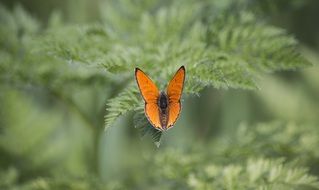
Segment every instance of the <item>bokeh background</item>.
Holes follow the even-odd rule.
[[[319,0],[302,0],[252,1],[238,1],[237,5],[250,9],[267,23],[284,29],[300,43],[298,50],[313,65],[302,69],[275,72],[261,75],[257,78],[258,90],[204,88],[197,96],[187,95],[183,96],[183,111],[175,127],[163,135],[159,147],[155,146],[150,135],[141,138],[140,130],[134,128],[132,112],[117,119],[112,127],[104,131],[107,98],[116,95],[125,82],[121,81],[121,76],[117,78],[118,82],[115,88],[108,88],[109,80],[104,71],[98,72],[97,76],[80,81],[70,76],[72,83],[64,86],[54,75],[30,79],[35,67],[40,71],[48,69],[44,63],[29,68],[22,63],[1,68],[0,99],[0,189],[242,189],[255,189],[263,187],[267,189],[317,189],[319,172],[319,48]],[[100,22],[104,19],[103,12],[116,4],[116,1],[91,0],[1,0],[0,20],[6,20],[10,15],[21,20],[20,25],[34,35],[41,35],[41,31],[52,25],[80,25]],[[15,59],[24,54],[15,39],[5,34],[5,25],[1,23],[1,61]],[[76,71],[86,78],[86,72],[92,68],[66,70],[56,61],[58,72],[68,74]],[[222,8],[236,3],[232,1],[224,1],[216,4]],[[59,90],[52,91],[41,84],[57,86]],[[282,171],[272,181],[268,177],[276,171]],[[131,1],[136,3],[147,4],[147,1]],[[65,34],[72,39],[72,32]],[[130,6],[129,1],[121,1]],[[251,177],[257,175],[258,180]],[[20,72],[14,72],[21,67]],[[158,6],[164,3],[159,1]],[[28,41],[33,39],[22,39]]]

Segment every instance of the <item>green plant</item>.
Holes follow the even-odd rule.
[[[171,148],[161,147],[154,150],[145,143],[146,157],[133,146],[136,138],[129,127],[125,128],[129,141],[126,155],[128,163],[143,169],[125,168],[118,169],[122,174],[111,173],[111,177],[103,173],[103,163],[116,158],[111,156],[120,148],[118,141],[113,141],[112,148],[103,145],[104,129],[111,133],[111,126],[134,126],[141,130],[142,135],[150,134],[152,139],[159,145],[162,134],[151,127],[144,115],[143,103],[134,80],[134,68],[138,67],[147,72],[160,88],[164,89],[167,82],[178,68],[183,64],[186,68],[186,82],[183,97],[201,96],[204,90],[210,87],[219,91],[226,89],[258,90],[263,75],[281,71],[294,70],[311,65],[300,53],[296,39],[283,29],[270,25],[254,7],[258,5],[249,1],[236,2],[179,0],[173,2],[169,1],[144,0],[134,1],[105,1],[101,8],[99,20],[93,23],[79,24],[65,22],[62,15],[58,12],[53,13],[46,24],[39,22],[20,6],[15,6],[12,11],[0,5],[0,155],[0,189],[52,189],[56,188],[87,189],[94,187],[98,189],[162,189],[161,185],[165,182],[165,187],[173,189],[220,189],[318,189],[318,153],[317,149],[318,139],[316,124],[311,124],[301,115],[298,121],[304,121],[300,125],[281,122],[239,126],[235,132],[216,131],[217,135],[208,140],[191,139],[181,148],[172,143]],[[104,149],[108,150],[106,159],[102,155]],[[284,112],[284,107],[278,111],[273,113]],[[122,162],[113,167],[126,165]],[[316,113],[310,110],[314,116],[308,118],[315,118]]]

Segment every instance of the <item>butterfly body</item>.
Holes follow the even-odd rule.
[[[160,108],[159,112],[160,122],[164,130],[166,130],[168,121],[168,110],[169,112],[168,108],[169,102],[168,103],[168,98],[165,92],[162,91],[159,96],[158,103],[158,107]]]
[[[176,73],[173,78],[168,84],[166,92],[164,91],[159,92],[158,88],[148,76],[140,69],[136,68],[135,73],[136,80],[142,96],[145,102],[145,106],[144,108],[145,114],[147,118],[154,128],[161,131],[165,131],[170,128],[174,125],[180,113],[181,109],[181,104],[180,100],[184,84],[185,74],[185,69],[183,65]]]

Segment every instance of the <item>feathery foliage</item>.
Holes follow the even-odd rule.
[[[219,137],[210,145],[196,144],[197,146],[182,151],[168,148],[161,152],[151,155],[146,156],[148,170],[142,172],[153,173],[144,181],[149,182],[142,185],[142,187],[156,187],[160,186],[169,189],[173,189],[177,187],[184,189],[319,189],[319,184],[318,177],[310,173],[308,168],[311,168],[312,172],[317,171],[316,166],[318,155],[314,149],[318,144],[318,133],[313,133],[318,130],[316,126],[306,125],[287,124],[279,122],[272,123],[261,123],[253,127],[243,124],[236,130],[233,137],[228,135]]]
[[[115,29],[117,35],[125,33],[127,37],[125,41],[119,41],[120,49],[116,45],[116,51],[109,52],[111,59],[107,59],[103,65],[108,71],[116,73],[132,73],[133,68],[137,66],[145,70],[157,82],[162,81],[159,85],[161,88],[165,87],[165,83],[180,65],[185,65],[187,72],[185,94],[198,94],[204,87],[211,86],[218,88],[236,88],[253,89],[257,87],[256,81],[256,73],[299,68],[310,64],[305,59],[301,57],[296,49],[296,42],[293,37],[287,35],[284,30],[262,23],[250,12],[240,11],[234,14],[224,11],[217,15],[210,11],[204,12],[206,4],[198,2],[192,2],[183,4],[173,3],[169,5],[162,6],[156,10],[147,8],[137,15],[133,16],[134,20],[128,33],[120,27]],[[106,128],[110,127],[118,116],[124,114],[123,109],[129,111],[137,107],[136,103],[122,105],[120,110],[116,110],[117,104],[122,104],[118,97],[109,100],[106,118]],[[135,100],[138,95],[131,90],[131,99]],[[138,5],[133,5],[127,9],[134,11]],[[122,71],[112,69],[116,67]],[[115,15],[120,18],[123,15]],[[122,19],[117,17],[116,21]]]
[[[301,81],[307,81],[297,85],[287,71],[275,77],[263,78],[264,74],[297,69],[311,65],[299,53],[298,41],[286,31],[267,22],[261,13],[258,2],[245,1],[183,0],[170,1],[146,0],[107,0],[99,4],[98,20],[90,23],[73,23],[64,21],[64,15],[54,11],[45,24],[19,6],[8,8],[0,6],[0,189],[171,189],[319,189],[318,179],[319,141],[317,112],[318,73],[299,73]],[[164,136],[150,125],[144,114],[144,104],[134,80],[134,68],[139,67],[151,77],[160,89],[164,89],[172,76],[181,65],[186,66],[186,82],[184,90],[184,110],[177,127]],[[139,129],[141,136],[150,135],[158,147],[162,138],[168,141],[157,148],[139,140],[136,133]],[[261,120],[280,121],[255,124],[242,124],[237,127],[238,120],[242,120],[241,113],[254,117],[251,123]],[[256,90],[266,83],[273,87],[269,92],[235,91],[224,89]],[[102,131],[116,125],[108,134]],[[236,123],[235,128],[229,129],[229,123]],[[270,78],[287,82],[280,84]],[[299,94],[297,88],[306,91]],[[194,119],[196,114],[204,116]],[[288,115],[293,107],[294,114]],[[121,117],[128,113],[129,118]],[[236,118],[229,122],[229,117]],[[289,107],[292,101],[295,106]]]
[[[3,27],[3,33],[12,37],[3,38],[5,44],[7,39],[15,39],[15,47],[22,47],[24,52],[24,61],[28,63],[27,68],[19,67],[11,74],[15,76],[24,74],[23,70],[27,69],[36,72],[31,75],[20,77],[32,82],[41,83],[35,85],[49,86],[49,90],[60,93],[60,89],[64,89],[61,96],[67,96],[68,89],[73,87],[75,82],[87,84],[93,81],[109,85],[111,91],[120,85],[123,90],[117,90],[108,100],[105,118],[105,129],[109,128],[119,116],[138,108],[142,103],[135,86],[129,88],[126,83],[134,83],[133,71],[135,67],[139,67],[147,72],[161,88],[165,88],[167,82],[178,67],[185,64],[186,70],[186,82],[184,92],[190,95],[194,94],[198,95],[203,88],[210,86],[217,88],[229,88],[256,89],[258,85],[256,81],[259,73],[300,68],[310,64],[298,54],[296,41],[283,30],[266,24],[248,10],[237,10],[231,12],[226,8],[217,11],[212,8],[216,4],[193,1],[188,1],[184,3],[177,1],[171,3],[164,1],[161,5],[155,0],[144,4],[126,1],[111,1],[102,12],[102,22],[88,25],[64,25],[55,14],[50,18],[49,27],[38,36],[34,36],[39,30],[35,20],[27,16],[23,17],[25,23],[29,23],[28,28],[22,29],[25,40],[16,40],[19,35],[17,27],[20,21],[18,16],[25,13],[17,13],[16,18],[4,17],[3,23],[12,27]],[[40,63],[47,59],[53,64],[45,64],[41,70],[36,69]],[[11,69],[10,63],[2,71]],[[59,72],[62,67],[65,72]]]

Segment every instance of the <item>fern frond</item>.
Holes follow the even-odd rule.
[[[220,163],[214,161],[214,157],[207,159],[202,155],[204,151],[194,152],[191,154],[168,149],[155,157],[155,167],[162,166],[163,168],[154,176],[152,176],[150,180],[154,180],[153,184],[159,184],[162,180],[171,182],[176,185],[183,188],[184,178],[188,179],[185,188],[202,189],[209,187],[213,189],[275,189],[297,189],[301,188],[306,189],[319,189],[319,182],[317,177],[310,174],[307,168],[302,167],[298,167],[291,163],[286,163],[283,159],[255,158],[245,159],[241,164],[225,163],[224,162]],[[166,188],[172,188],[170,185]],[[151,170],[154,168],[148,168]]]
[[[301,56],[296,47],[297,43],[295,39],[287,34],[284,30],[276,27],[267,25],[263,23],[258,22],[253,14],[249,12],[241,12],[234,15],[225,15],[214,19],[209,29],[209,44],[218,50],[221,50],[240,57],[249,63],[250,67],[255,70],[268,72],[280,70],[293,69],[310,65],[310,63]]]
[[[179,66],[185,65],[187,71],[185,93],[193,94],[197,94],[204,88],[208,86],[212,86],[216,88],[233,88],[256,89],[257,85],[255,81],[256,76],[261,72],[267,72],[285,69],[292,69],[307,66],[309,63],[303,58],[299,54],[296,49],[297,42],[282,30],[259,22],[251,12],[241,12],[231,15],[226,12],[223,16],[217,17],[206,15],[208,18],[208,24],[204,25],[202,21],[202,16],[198,14],[201,10],[201,4],[191,3],[181,7],[174,4],[167,7],[162,7],[152,14],[146,11],[136,22],[140,22],[139,28],[136,28],[125,42],[119,42],[120,49],[114,48],[106,58],[103,65],[111,72],[118,73],[119,71],[127,73],[132,72],[135,66],[139,66],[149,74],[156,81],[169,81],[171,76]],[[165,88],[166,83],[160,83],[159,86]],[[135,45],[140,42],[142,45]]]
[[[319,135],[313,132],[317,127],[310,125],[302,125],[302,127],[293,123],[274,122],[272,123],[260,123],[253,127],[243,124],[240,125],[234,136],[228,137],[221,137],[217,144],[219,145],[215,147],[215,157],[225,161],[226,156],[231,158],[236,158],[237,161],[245,159],[250,155],[262,155],[266,157],[270,156],[278,158],[282,157],[289,158],[289,161],[295,161],[303,165],[311,167],[311,165],[307,165],[307,163],[312,163],[319,159],[319,152],[315,147],[319,146]]]
[[[130,111],[137,109],[140,104],[140,102],[138,98],[138,90],[135,86],[131,86],[121,93],[116,97],[109,100],[107,106],[107,111],[109,112],[105,117],[105,125],[106,129],[110,127],[118,117]]]
[[[150,135],[154,143],[159,147],[162,134],[162,132],[158,130],[154,129],[154,128],[148,121],[145,116],[144,109],[143,107],[138,107],[138,109],[136,110],[133,118],[134,122],[134,127],[140,130],[141,137],[143,137],[146,135]]]
[[[14,74],[30,81],[37,81],[42,85],[57,89],[66,89],[67,83],[78,80],[84,82],[101,81],[114,86],[118,85],[114,79],[117,74],[123,77],[130,76],[127,83],[134,83],[134,68],[139,67],[151,76],[161,89],[165,89],[167,83],[178,68],[183,64],[186,68],[186,74],[185,93],[198,95],[204,87],[253,89],[257,88],[256,78],[261,73],[304,67],[310,64],[297,52],[297,41],[283,30],[263,23],[253,13],[246,11],[237,11],[231,12],[226,8],[221,8],[219,14],[206,10],[206,3],[198,1],[187,1],[187,3],[179,3],[150,1],[143,4],[123,0],[109,2],[106,9],[111,11],[103,11],[102,22],[84,25],[52,25],[39,35],[32,38],[32,42],[28,40],[19,42],[16,27],[24,27],[18,20],[11,24],[12,17],[8,16],[3,20],[6,27],[12,25],[13,35],[2,27],[1,31],[14,40],[14,52],[22,46],[24,51],[25,60],[29,65],[25,67],[12,67],[7,63],[0,72],[4,73],[11,68],[15,68]],[[144,104],[138,96],[137,90],[130,86],[130,90],[121,91],[108,101],[107,112],[105,116],[106,128],[110,127],[116,118]],[[47,62],[40,71],[36,69],[44,59]],[[30,38],[32,31],[36,31],[36,25],[31,24],[33,29],[27,29]],[[31,72],[28,76],[22,74],[25,69]],[[16,62],[7,57],[5,62]],[[6,45],[6,36],[0,42]],[[61,74],[60,70],[67,71]],[[77,72],[71,73],[76,68]]]

